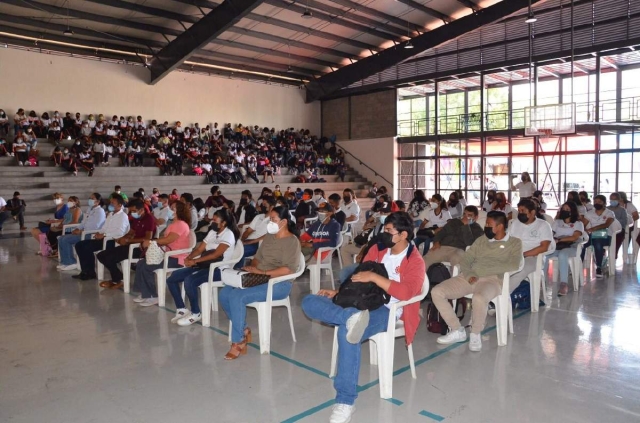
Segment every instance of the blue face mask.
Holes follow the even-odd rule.
[[[89,199],[87,202],[87,203],[89,207],[93,207],[95,204],[94,200],[93,199]]]
[[[617,200],[610,200],[610,206],[613,207],[617,207],[619,205],[619,201]]]
[[[132,211],[131,216],[135,219],[139,219],[141,217],[139,213],[133,212]]]
[[[108,211],[110,212],[114,212],[115,211],[115,207],[114,206],[110,204],[108,207]]]

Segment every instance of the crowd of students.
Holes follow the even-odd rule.
[[[19,109],[13,119],[14,136],[12,144],[8,142],[10,123],[6,113],[0,108],[0,155],[15,156],[17,165],[38,165],[38,138],[46,138],[56,145],[50,158],[57,165],[76,175],[82,169],[91,177],[96,166],[109,166],[111,158],[118,157],[122,166],[143,166],[146,158],[151,159],[162,175],[182,175],[186,173],[206,177],[211,184],[244,183],[251,179],[258,183],[261,176],[263,182],[274,181],[274,175],[280,174],[283,167],[288,168],[289,174],[297,175],[297,182],[322,182],[321,174],[338,175],[343,182],[347,169],[343,152],[327,139],[312,135],[309,130],[289,128],[277,132],[274,128],[225,124],[222,128],[216,123],[202,127],[196,122],[193,126],[183,125],[179,120],[172,125],[155,121],[147,122],[140,116],[134,117],[94,115],[83,116],[78,112],[73,116],[68,111],[64,117],[57,111],[40,115],[33,111],[26,113],[24,109]],[[61,144],[64,139],[74,141],[70,147]]]

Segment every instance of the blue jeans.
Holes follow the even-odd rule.
[[[344,283],[353,273],[359,265],[359,263],[354,263],[349,265],[342,267],[344,268],[340,270],[339,277],[340,283]]]
[[[234,267],[234,269],[240,269],[245,266],[244,265],[246,257],[251,257],[255,255],[257,252],[259,245],[259,243],[254,243],[256,244],[252,244],[244,245],[244,253],[242,258]]]
[[[336,392],[336,403],[342,404],[353,405],[357,397],[357,387],[361,356],[361,343],[352,344],[346,341],[347,330],[346,323],[351,316],[360,311],[354,308],[344,308],[334,304],[330,298],[314,295],[307,295],[302,302],[302,309],[308,317],[338,327],[338,363],[337,374],[334,380],[334,388]],[[370,312],[369,324],[364,332],[362,340],[366,340],[370,337],[386,330],[389,316],[389,309],[384,306]]]
[[[232,323],[232,343],[238,343],[243,341],[246,324],[246,305],[253,302],[262,301],[266,301],[268,283],[250,288],[243,289],[226,286],[220,291],[219,301],[221,306]],[[272,300],[280,300],[285,298],[289,295],[292,286],[292,282],[286,281],[275,284],[273,287]],[[270,334],[260,334],[260,336],[270,336]]]
[[[61,265],[71,265],[76,263],[76,260],[73,254],[74,247],[81,239],[79,235],[68,234],[68,235],[61,236],[58,240],[58,248],[60,260]]]
[[[134,291],[141,293],[141,297],[146,299],[149,298],[157,298],[158,296],[156,280],[154,271],[163,268],[163,263],[151,265],[146,263],[145,259],[141,259],[136,265],[136,268],[134,286]],[[170,268],[183,267],[178,264],[178,260],[174,257],[170,257],[168,260],[168,267]]]
[[[584,261],[584,257],[586,252],[586,248],[592,245],[594,252],[596,264],[596,268],[601,268],[604,257],[604,247],[610,245],[611,241],[611,237],[609,236],[605,238],[597,238],[593,239],[591,233],[589,236],[589,240],[584,246],[581,255],[581,260]]]
[[[167,280],[167,285],[170,292],[178,309],[186,308],[181,294],[180,283],[184,282],[185,292],[189,300],[192,314],[200,314],[198,291],[199,286],[208,281],[209,268],[202,269],[197,267],[186,267],[175,271],[171,274]],[[220,269],[215,269],[213,281],[221,281]]]
[[[424,247],[423,256],[427,254],[430,249],[430,245],[433,240],[433,238],[429,237],[417,237],[414,239],[414,243],[417,249],[421,244],[425,243]]]
[[[544,274],[546,275],[548,272],[549,262],[551,258],[557,257],[559,265],[559,281],[563,283],[567,283],[569,275],[569,257],[575,257],[577,247],[572,247],[560,250],[556,250],[552,254],[547,256],[545,261]],[[578,271],[581,269],[574,269],[574,271]]]

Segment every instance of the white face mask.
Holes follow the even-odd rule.
[[[280,229],[279,224],[274,222],[269,222],[267,226],[267,232],[272,235],[278,233]]]
[[[67,202],[67,206],[68,208],[72,208],[75,207],[75,203],[73,202]]]
[[[439,204],[434,202],[430,202],[430,204],[431,208],[435,210],[436,209],[438,208]]]
[[[56,205],[60,205],[62,203],[62,199],[58,198],[54,199],[54,204]]]

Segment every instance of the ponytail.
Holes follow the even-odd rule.
[[[227,210],[223,208],[221,208],[214,213],[214,216],[218,216],[221,220],[225,222],[226,227],[232,232],[235,238],[236,242],[240,239],[240,232],[237,225],[236,220],[234,215]]]
[[[273,207],[272,212],[276,212],[278,216],[281,220],[286,220],[287,226],[288,231],[297,237],[300,237],[299,232],[296,226],[296,222],[292,221],[291,218],[288,207],[284,206],[278,206],[274,208]]]

